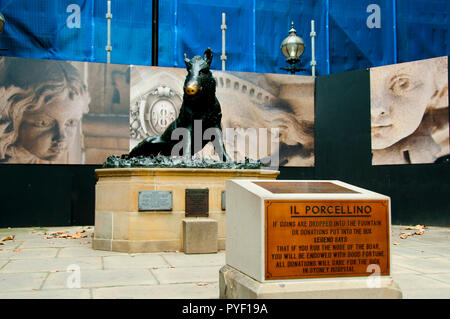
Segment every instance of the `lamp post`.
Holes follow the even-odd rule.
[[[283,54],[286,58],[286,62],[291,66],[288,68],[280,68],[280,69],[288,71],[292,74],[299,71],[303,71],[303,69],[296,68],[296,63],[300,62],[300,56],[304,53],[305,45],[301,37],[297,36],[296,31],[294,28],[294,22],[291,23],[291,28],[289,32],[289,36],[284,39],[281,45],[281,50]]]
[[[4,29],[5,22],[5,18],[4,18],[3,14],[0,13],[0,33],[2,33]]]

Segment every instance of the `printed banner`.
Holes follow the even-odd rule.
[[[449,154],[449,125],[448,70],[448,57],[430,59],[374,68],[370,69],[371,110],[372,165],[436,163],[444,156]]]
[[[124,65],[112,65],[81,62],[73,62],[2,57],[0,61],[0,163],[43,164],[102,164],[108,155],[127,153],[129,146],[129,67]]]

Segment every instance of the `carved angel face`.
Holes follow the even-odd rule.
[[[55,160],[65,153],[74,140],[77,130],[80,121],[87,102],[82,96],[77,95],[72,99],[66,94],[62,94],[57,96],[36,111],[25,111],[22,122],[19,129],[18,139],[16,144],[20,145],[39,158],[43,160]]]
[[[375,68],[371,69],[370,77],[371,85],[371,127],[372,149],[382,149],[390,146],[414,132],[419,126],[436,89],[433,79],[432,71],[428,68],[426,63],[415,62]]]

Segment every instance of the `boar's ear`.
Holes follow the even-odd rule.
[[[213,54],[212,50],[209,47],[205,50],[204,55],[204,59],[207,63],[209,67],[210,66],[212,61]]]
[[[185,52],[184,54],[184,60],[187,68],[190,68],[191,67],[191,63],[190,59],[187,58],[187,54]]]

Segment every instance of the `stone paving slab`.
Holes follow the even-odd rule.
[[[0,271],[9,261],[9,259],[0,259]]]
[[[419,250],[422,254],[425,253],[432,255],[436,257],[448,257],[446,258],[450,259],[450,245],[448,244],[446,245],[434,245],[425,249],[413,248],[411,249]],[[399,252],[403,254],[405,253],[401,252]],[[449,242],[450,244],[450,239]]]
[[[23,242],[24,241],[18,241],[15,240],[11,241],[2,242],[3,244],[4,245],[0,245],[0,254],[4,251],[9,251],[17,249]]]
[[[26,259],[47,258],[52,258],[56,257],[57,254],[59,249],[55,248],[48,248],[26,249],[22,249],[18,248],[12,252],[11,253],[9,258],[14,260],[19,259]]]
[[[423,259],[417,258],[408,262],[402,261],[398,262],[397,265],[421,273],[433,274],[442,273],[450,273],[450,261],[443,258],[429,258]]]
[[[54,239],[36,238],[35,240],[31,239],[23,241],[18,247],[22,249],[27,248],[43,248],[54,247],[58,248],[69,247],[80,247],[85,246],[91,248],[91,240],[86,238],[82,240],[66,239],[60,239],[56,238]]]
[[[112,256],[128,256],[128,254],[126,253],[109,251],[105,251],[95,250],[89,245],[85,245],[81,246],[81,245],[76,246],[76,245],[72,247],[66,247],[60,248],[59,252],[58,257],[79,257]]]
[[[16,241],[21,241],[23,240],[36,238],[37,233],[41,231],[37,230],[40,228],[13,228],[7,229],[9,228],[2,228],[4,229],[0,229],[0,240],[10,235],[14,235]],[[45,230],[41,232],[45,232],[47,230]]]
[[[44,273],[2,273],[0,276],[0,292],[5,292],[27,290],[31,290],[35,289],[36,290],[40,289],[44,281],[48,274]]]
[[[102,269],[102,264],[101,257],[79,257],[77,258],[47,258],[45,259],[37,258],[30,262],[30,260],[12,260],[1,269],[0,268],[0,273],[13,273],[36,272],[45,272],[66,271],[70,265],[78,265],[82,270],[87,269]]]
[[[421,274],[418,272],[394,263],[392,263],[391,266],[391,274],[417,274],[415,275]]]
[[[219,278],[219,271],[222,266],[210,266],[206,267],[193,267],[173,268],[159,269],[151,270],[160,284],[185,283],[199,283],[218,282]]]
[[[397,256],[409,257],[418,258],[432,258],[441,257],[443,256],[439,254],[428,249],[423,249],[412,247],[403,247],[393,246],[392,249],[392,253],[396,255]]]
[[[447,288],[442,289],[438,288],[430,288],[426,289],[420,288],[422,289],[411,289],[404,292],[404,294],[403,298],[406,299],[450,299],[450,290]]]
[[[0,292],[0,299],[91,299],[91,291],[88,289],[55,289],[51,290],[42,290],[32,291],[10,292],[4,293]]]
[[[431,278],[440,281],[449,285],[450,285],[450,273],[446,273],[444,274],[428,274],[423,276],[429,278]]]
[[[175,267],[186,267],[209,266],[221,266],[225,265],[225,251],[219,251],[218,253],[212,254],[189,254],[171,253],[167,253],[162,255],[168,262],[171,265]]]
[[[118,299],[122,298],[131,299],[210,299],[214,298],[215,299],[219,298],[219,287],[218,283],[202,284],[199,285],[195,284],[174,284],[151,286],[132,286],[120,287],[100,288],[93,290],[93,299]]]
[[[406,291],[418,289],[430,289],[434,288],[439,289],[450,289],[450,285],[438,280],[419,274],[420,275],[414,274],[395,274],[395,272],[392,276],[394,280],[398,283],[402,290]]]
[[[104,269],[134,269],[132,268],[148,269],[166,267],[166,268],[170,266],[162,256],[158,254],[134,255],[127,255],[121,256],[111,256],[103,257]]]
[[[10,249],[6,250],[0,250],[0,264],[3,261],[8,261],[10,257],[13,253],[14,252]]]
[[[137,285],[155,285],[158,283],[149,270],[141,269],[131,269],[127,270],[80,270],[80,288],[92,288],[116,286]],[[42,289],[44,290],[49,289],[61,289],[71,287],[68,283],[73,277],[71,277],[73,273],[69,272],[59,272],[57,273],[51,273],[48,277]]]

